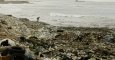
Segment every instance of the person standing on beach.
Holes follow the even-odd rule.
[[[37,17],[37,22],[39,22],[40,17]]]

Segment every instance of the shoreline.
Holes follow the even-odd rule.
[[[17,18],[11,15],[2,15],[4,16],[0,16],[0,39],[3,39],[8,38],[13,40],[17,42],[19,42],[20,45],[29,46],[30,50],[36,55],[38,59],[41,59],[42,57],[42,60],[48,59],[51,60],[67,60],[65,59],[73,60],[87,59],[100,59],[98,60],[105,59],[110,60],[115,59],[115,29],[103,28],[95,28],[79,27],[80,28],[74,27],[63,27],[53,26],[49,24],[42,22],[30,21],[29,19],[25,18]],[[24,41],[20,40],[19,37],[24,37],[25,39]]]

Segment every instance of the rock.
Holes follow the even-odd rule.
[[[20,54],[24,55],[25,53],[25,49],[23,47],[17,46],[12,46],[8,48],[8,53],[9,55]]]
[[[105,35],[104,37],[104,41],[113,43],[114,41],[115,43],[115,40],[113,36],[111,35]]]
[[[25,55],[29,58],[35,59],[36,58],[33,51],[32,51],[28,48],[26,48],[26,50]]]
[[[27,39],[34,40],[38,40],[38,38],[34,36],[31,36]]]
[[[26,25],[24,25],[24,23],[18,20],[19,19],[12,16],[9,16],[3,15],[1,16],[0,17],[0,25],[2,26],[0,30],[0,33],[4,31],[6,35],[6,38],[13,38],[20,35],[25,35],[25,37],[27,33],[29,35],[30,34],[30,30],[28,29]]]
[[[89,57],[81,57],[81,59],[79,60],[89,60],[91,58]]]
[[[12,27],[7,27],[7,29],[12,29]]]
[[[25,18],[19,18],[20,21],[25,22],[29,22],[29,19]]]
[[[57,32],[64,32],[64,30],[57,30]]]
[[[4,20],[0,20],[0,24],[1,22],[2,24],[7,25],[8,23]]]
[[[7,15],[5,16],[14,17],[11,15]]]
[[[9,45],[11,46],[15,46],[16,45],[14,41],[10,39],[2,39],[4,40],[0,40],[0,44],[3,42],[7,40]]]
[[[61,60],[74,60],[72,58],[65,55],[63,55]]]
[[[26,42],[26,38],[24,36],[20,36],[19,38],[19,42]]]
[[[91,59],[87,59],[90,60],[98,60],[94,58],[89,58]]]
[[[64,50],[63,49],[59,49],[59,53],[60,52],[64,53]]]

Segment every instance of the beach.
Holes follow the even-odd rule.
[[[24,48],[26,53],[24,53],[19,56],[18,51],[20,52],[20,50],[19,49],[15,50],[9,50],[16,53],[15,56],[9,53],[9,52],[4,56],[16,57],[16,59],[21,58],[21,60],[25,60],[27,56],[27,58],[31,58],[37,60],[114,60],[115,58],[115,11],[115,3],[113,2],[104,2],[82,1],[76,2],[73,0],[57,0],[59,1],[53,0],[41,0],[43,1],[37,0],[33,0],[28,3],[18,4],[11,3],[5,4],[0,4],[0,44],[3,48],[7,48],[1,45],[3,44],[3,45],[7,43],[8,46],[9,44],[11,48],[13,44],[17,46],[15,47],[20,47]],[[6,51],[0,47],[0,51],[3,53],[1,50]],[[13,42],[11,45],[8,43]]]

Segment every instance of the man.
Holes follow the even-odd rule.
[[[40,17],[37,17],[37,22],[39,22]]]

